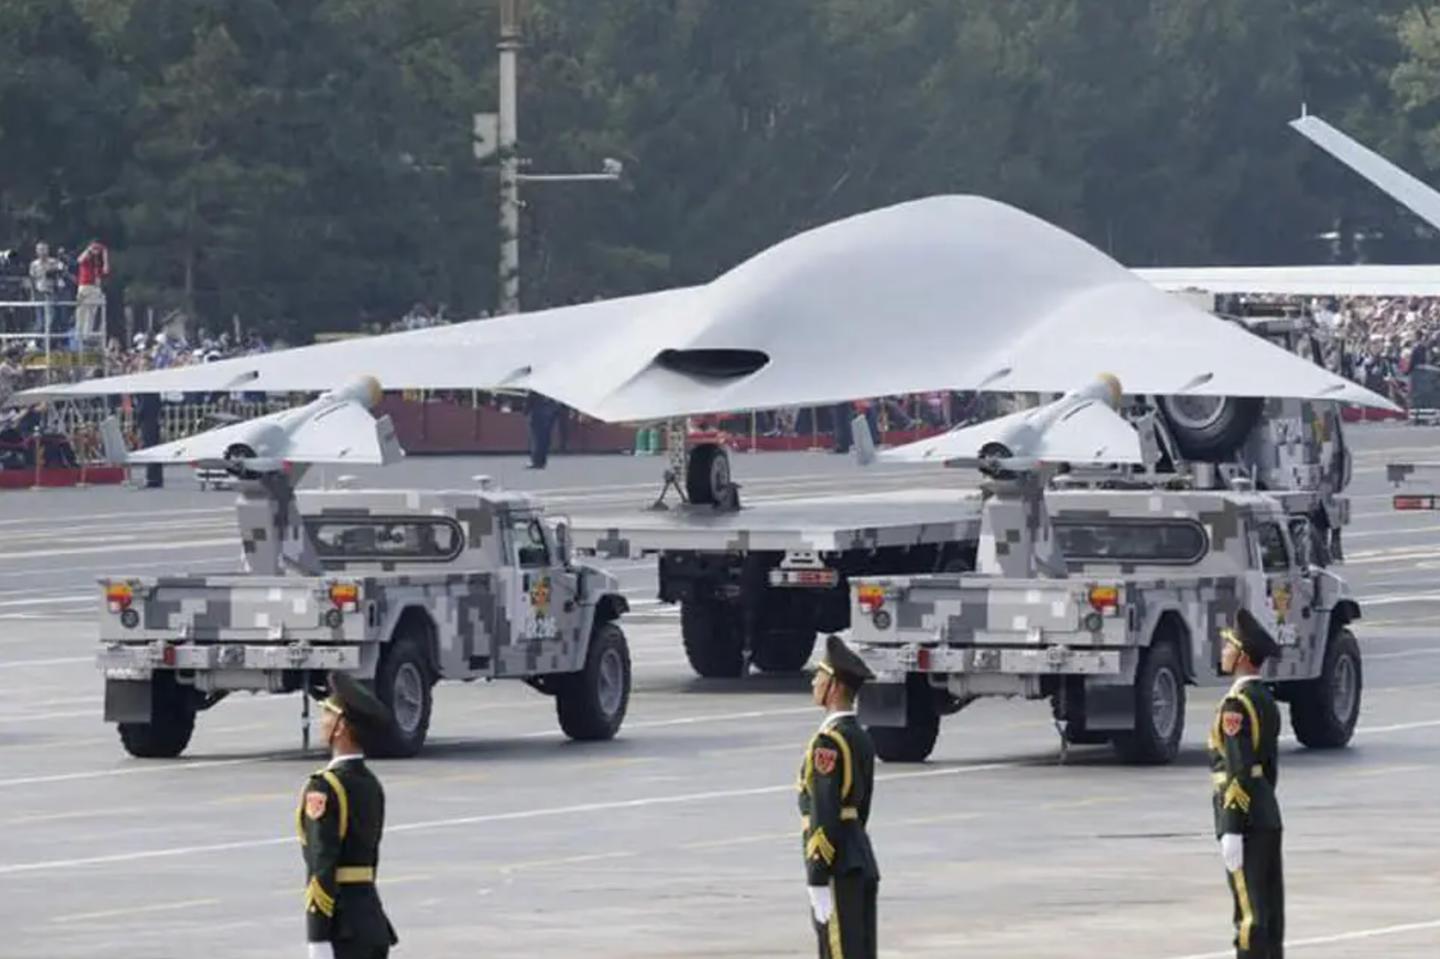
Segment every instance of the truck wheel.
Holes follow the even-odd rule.
[[[1166,640],[1154,644],[1144,652],[1135,681],[1135,710],[1133,730],[1116,734],[1110,742],[1122,760],[1130,764],[1161,765],[1171,763],[1178,754],[1184,731],[1186,700],[1185,680],[1178,652],[1173,642]]]
[[[706,678],[737,678],[743,675],[745,666],[742,635],[735,617],[724,605],[716,602],[683,602],[681,606],[681,623],[684,650],[692,668],[699,676]]]
[[[920,763],[925,761],[932,752],[938,738],[940,715],[935,705],[934,694],[923,674],[910,674],[906,681],[906,725],[902,727],[888,726],[871,726],[867,728],[878,757],[883,761],[897,763]]]
[[[412,636],[397,637],[383,650],[374,680],[375,695],[392,713],[391,721],[375,743],[365,743],[366,751],[378,758],[408,758],[420,753],[427,738],[433,705],[433,682],[430,676],[426,653],[422,641]]]
[[[764,634],[757,649],[753,651],[753,662],[760,669],[767,672],[798,672],[812,659],[815,645],[815,631],[808,629],[771,629]]]
[[[620,729],[626,714],[631,690],[631,662],[626,638],[618,625],[612,621],[596,626],[592,634],[584,668],[580,672],[568,675],[558,685],[555,699],[557,716],[563,732],[572,739],[582,741],[611,740]]]
[[[175,758],[183,753],[192,738],[197,714],[195,698],[188,689],[180,685],[171,671],[153,673],[152,681],[152,723],[118,723],[118,732],[123,746],[130,755],[139,758]]]
[[[1337,629],[1327,648],[1321,675],[1313,680],[1291,684],[1290,697],[1290,716],[1292,729],[1300,744],[1313,749],[1332,749],[1345,747],[1352,738],[1359,717],[1363,685],[1361,659],[1357,641],[1348,626]]]

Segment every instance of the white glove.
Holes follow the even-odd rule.
[[[808,891],[812,909],[812,913],[816,922],[822,925],[828,923],[833,909],[831,891],[828,886],[808,886]]]
[[[307,959],[334,959],[333,946],[329,941],[323,942],[312,942],[308,943],[308,952]]]
[[[1241,869],[1243,865],[1243,840],[1239,834],[1224,834],[1221,838],[1221,852],[1227,871],[1234,872]]]

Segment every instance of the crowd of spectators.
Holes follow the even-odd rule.
[[[1338,372],[1357,383],[1403,404],[1407,398],[1410,373],[1416,367],[1440,364],[1440,298],[1408,297],[1270,297],[1246,297],[1269,303],[1282,303],[1308,309],[1320,330],[1330,341]]]

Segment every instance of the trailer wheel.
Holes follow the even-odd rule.
[[[878,757],[884,762],[905,763],[920,763],[925,761],[933,751],[938,738],[940,715],[935,702],[935,695],[923,674],[909,674],[906,679],[906,725],[902,727],[890,726],[871,726],[867,728]]]
[[[1297,739],[1305,747],[1315,749],[1333,749],[1345,747],[1352,738],[1359,717],[1363,686],[1363,678],[1360,653],[1357,641],[1348,626],[1336,630],[1328,644],[1321,675],[1315,679],[1292,684],[1289,692],[1291,725]]]
[[[1227,458],[1246,441],[1263,411],[1264,399],[1249,397],[1175,396],[1158,398],[1158,403],[1180,454],[1184,459],[1198,461],[1213,461]]]
[[[433,682],[428,665],[428,656],[422,639],[410,632],[395,637],[382,652],[374,682],[375,695],[391,711],[392,717],[386,729],[377,736],[378,742],[364,744],[368,753],[378,758],[408,758],[420,753],[427,738],[433,705]]]
[[[130,755],[139,758],[175,758],[183,753],[192,738],[196,720],[197,704],[192,692],[178,683],[173,672],[161,671],[153,674],[151,682],[152,690],[151,723],[139,723],[123,722],[118,724],[118,733],[123,746]]]
[[[1175,642],[1167,639],[1156,642],[1143,652],[1135,683],[1134,729],[1117,734],[1111,738],[1112,746],[1124,762],[1140,765],[1163,765],[1172,762],[1178,754],[1184,732],[1186,701],[1186,688],[1183,668]]]
[[[703,443],[692,448],[687,455],[686,478],[686,496],[691,504],[712,504],[718,502],[721,489],[730,483],[731,476],[728,455],[724,448],[715,443]]]
[[[625,635],[618,625],[613,620],[596,626],[592,633],[584,667],[580,672],[557,678],[555,702],[557,715],[562,731],[571,739],[581,741],[600,741],[612,739],[618,732],[626,715],[631,691],[631,660]]]
[[[736,617],[723,604],[713,602],[682,602],[681,607],[681,623],[684,650],[692,668],[699,676],[706,678],[737,678],[743,675],[745,664],[742,634]]]
[[[813,656],[816,632],[812,629],[772,629],[765,632],[753,654],[753,662],[760,669],[767,672],[797,672],[804,668]]]

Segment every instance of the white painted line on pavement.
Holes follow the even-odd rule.
[[[5,662],[0,662],[0,669],[10,669],[33,668],[84,663],[91,663],[95,662],[95,657],[66,657],[59,658]]]
[[[111,546],[95,547],[71,547],[59,549],[31,550],[8,552],[0,552],[0,562],[12,559],[25,560],[41,557],[82,555],[110,553],[133,553],[137,548],[146,547],[169,550],[194,549],[209,549],[227,546],[238,549],[240,544],[236,537],[222,539],[200,540],[188,540],[150,544],[130,542]],[[184,565],[177,562],[176,566]]]
[[[610,811],[718,801],[794,792],[796,786],[791,782],[781,785],[669,795],[661,795],[557,807],[539,808],[391,825],[386,828],[387,834],[440,830],[458,827],[596,813]],[[53,871],[87,866],[125,863],[294,844],[298,838],[292,836],[247,840],[218,844],[168,848],[81,858],[5,865],[0,865],[0,876]],[[979,772],[1017,768],[1024,764],[1015,762],[1002,762],[902,773],[876,775],[877,782],[946,777]]]
[[[1427,921],[1356,930],[1348,932],[1292,940],[1288,938],[1283,945],[1288,950],[1313,946],[1326,945],[1401,935],[1408,933],[1440,929],[1440,919]],[[1165,959],[1233,959],[1236,950],[1232,947],[1226,950],[1169,957]]]
[[[603,812],[736,799],[794,792],[794,782],[784,784],[740,789],[642,797],[568,806],[528,809],[509,812],[440,819],[387,826],[387,834],[441,830],[459,827]],[[88,866],[108,865],[286,845],[298,842],[294,835],[276,838],[252,839],[220,844],[165,848],[100,856],[0,865],[0,876],[57,871]],[[1040,762],[1053,766],[1053,760],[1027,760],[976,764],[875,776],[877,782],[930,779],[982,772],[1020,769]],[[1359,730],[1372,733],[1393,732],[1440,726],[1440,719]],[[211,765],[234,765],[267,761],[258,758],[216,762]],[[86,776],[93,778],[107,771],[48,778],[55,781]],[[1282,741],[1293,740],[1292,736],[1281,736]],[[813,712],[813,707],[805,707],[803,711]],[[1195,957],[1175,957],[1179,959],[1199,959]]]
[[[104,778],[242,765],[254,765],[299,757],[296,751],[276,752],[236,759],[185,761],[139,765],[0,780],[0,788],[19,786],[55,784]],[[689,725],[719,725],[731,722],[816,712],[813,705],[789,708],[680,717],[668,719],[625,723],[624,729],[661,728]],[[517,735],[496,735],[496,739],[533,739],[564,735],[557,727]],[[24,716],[7,719],[11,722],[42,718],[38,716]],[[91,716],[93,711],[71,714],[43,714],[49,717],[64,715]],[[267,697],[274,700],[285,701],[280,697]]]
[[[1359,600],[1363,611],[1365,607],[1399,605],[1409,603],[1429,603],[1440,602],[1440,593],[1432,592],[1428,593],[1404,593],[1375,596],[1361,596]],[[1362,618],[1361,623],[1363,629],[1364,622]]]
[[[209,515],[233,512],[233,506],[228,508],[210,508],[172,509],[149,511],[132,511],[116,513],[84,514],[68,514],[63,517],[66,521],[110,519],[133,521],[146,517],[172,518],[183,515]],[[0,527],[43,524],[47,521],[45,518],[31,516],[23,518],[0,520]]]

